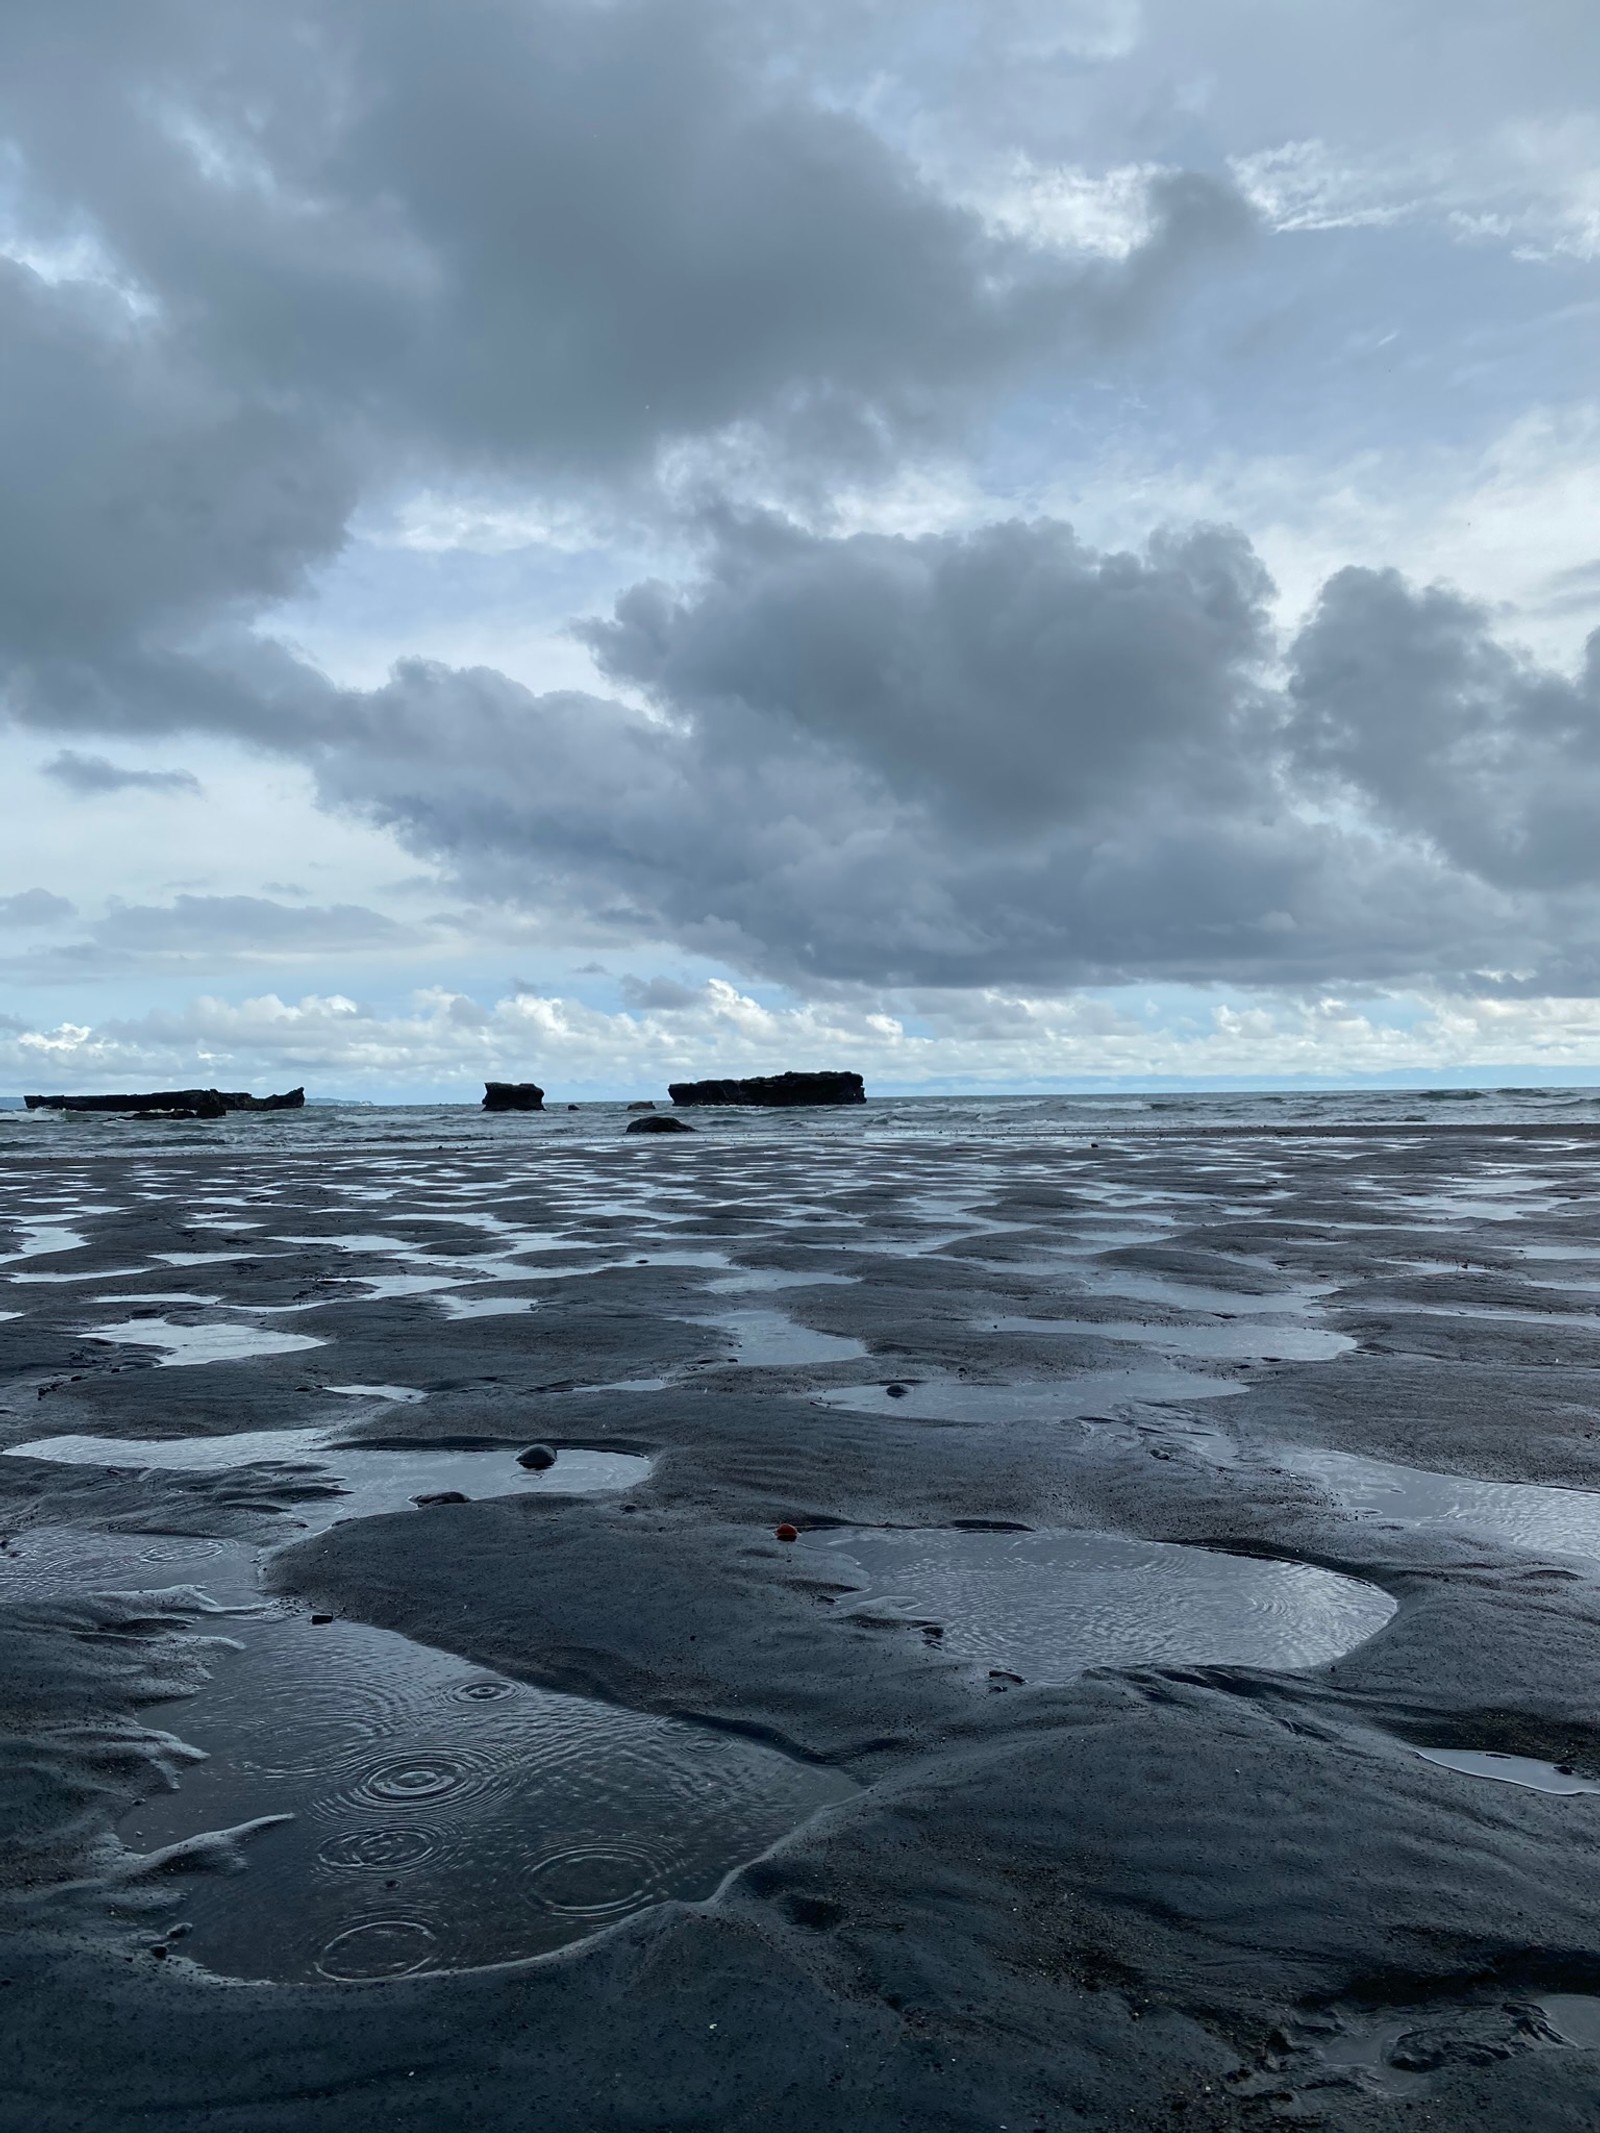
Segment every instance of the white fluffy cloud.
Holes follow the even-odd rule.
[[[1592,1000],[1305,996],[1228,999],[1202,992],[1131,1005],[1102,997],[1034,997],[997,991],[899,999],[897,1010],[838,1002],[772,1006],[715,979],[670,1008],[604,1011],[569,998],[519,992],[486,1002],[442,989],[419,993],[403,1012],[383,1013],[336,994],[288,1002],[269,994],[233,1003],[202,996],[178,1011],[92,1025],[0,1029],[0,1071],[18,1087],[55,1091],[144,1084],[279,1087],[304,1082],[312,1095],[474,1101],[487,1078],[539,1079],[553,1099],[663,1094],[668,1081],[710,1073],[777,1071],[798,1064],[851,1065],[877,1094],[946,1088],[1064,1087],[1158,1081],[1492,1077],[1514,1061],[1528,1080],[1560,1081],[1593,1069],[1600,1036],[1600,1005]]]

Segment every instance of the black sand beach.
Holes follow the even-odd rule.
[[[439,1125],[401,1113],[148,1127],[57,1119],[9,1126],[0,1178],[0,1677],[7,1846],[1,1998],[7,2133],[444,2133],[1239,2127],[1587,2129],[1600,2121],[1600,1141],[1576,1116],[1462,1117],[1446,1131],[1393,1098],[1334,1120],[1109,1116],[1094,1128],[1024,1111],[696,1119],[694,1136],[625,1139],[622,1109]]]

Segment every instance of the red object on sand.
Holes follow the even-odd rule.
[[[776,1538],[783,1542],[792,1542],[797,1541],[799,1537],[798,1530],[793,1524],[785,1522],[778,1525],[775,1530]]]

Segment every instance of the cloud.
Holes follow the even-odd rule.
[[[1139,550],[1095,550],[1048,517],[919,536],[819,534],[773,514],[709,513],[700,574],[688,585],[637,584],[583,632],[604,672],[628,697],[532,693],[495,671],[402,660],[381,689],[341,691],[270,644],[217,669],[220,721],[253,702],[255,730],[306,756],[326,806],[362,812],[448,874],[464,895],[599,943],[665,942],[785,984],[1041,988],[1149,980],[1285,985],[1418,982],[1566,993],[1600,982],[1596,937],[1597,660],[1573,677],[1542,667],[1496,638],[1487,614],[1455,594],[1364,569],[1335,573],[1301,634],[1286,646],[1271,618],[1271,581],[1239,531],[1206,525],[1157,533]],[[373,914],[310,914],[233,898],[254,954],[397,940]],[[169,915],[108,921],[93,944],[103,952],[175,952],[226,933],[182,899]]]
[[[907,1089],[1190,1083],[1211,1078],[1440,1078],[1519,1062],[1530,1080],[1557,1080],[1592,1069],[1600,1028],[1600,1003],[1549,999],[1509,1002],[1479,997],[1189,994],[1170,1004],[1164,1023],[1105,998],[988,992],[901,1002],[901,1014],[847,1000],[774,1006],[713,980],[693,1010],[663,1019],[635,1012],[607,1013],[558,996],[530,994],[483,1002],[449,989],[428,990],[389,1012],[336,993],[288,1001],[270,993],[234,1003],[203,995],[177,1010],[48,1028],[0,1025],[0,1083],[71,1090],[211,1081],[260,1089],[303,1082],[312,1097],[352,1094],[476,1102],[484,1080],[536,1078],[552,1093],[662,1094],[671,1079],[825,1064],[863,1072],[871,1094]]]
[[[624,975],[619,982],[619,988],[628,1009],[650,1013],[676,1013],[704,1004],[704,988],[694,988],[664,977],[642,980],[631,975]]]
[[[1350,28],[1258,0],[1000,6],[927,11],[788,0],[753,10],[710,0],[283,0],[87,1],[70,39],[46,0],[19,0],[0,21],[0,452],[0,698],[11,717],[58,736],[207,733],[298,758],[327,804],[386,826],[498,920],[644,964],[683,950],[832,998],[868,988],[973,993],[999,1028],[1066,986],[1141,981],[1332,987],[1412,981],[1510,1000],[1597,984],[1595,675],[1536,665],[1461,596],[1373,569],[1335,571],[1302,633],[1284,641],[1265,570],[1244,531],[1202,522],[1127,541],[981,503],[986,485],[1069,494],[1084,443],[1133,429],[1175,466],[1164,424],[1207,436],[1227,416],[1289,471],[1358,447],[1391,471],[1369,413],[1377,368],[1412,381],[1399,413],[1419,429],[1445,374],[1470,382],[1582,337],[1580,305],[1534,323],[1500,289],[1466,302],[1482,231],[1438,236],[1440,217],[1507,211],[1507,245],[1560,223],[1562,274],[1578,272],[1592,200],[1588,123],[1551,117],[1576,70],[1469,0],[1428,67],[1449,76],[1450,120],[1406,157],[1424,43],[1367,0]],[[504,673],[403,657],[381,688],[342,688],[270,631],[366,519],[386,513],[416,549],[460,546],[456,497],[494,499],[476,542],[513,553],[535,527],[576,553],[620,523],[659,553],[580,638],[604,673],[591,691],[533,693]],[[175,959],[377,954],[428,938],[353,903],[294,909],[258,896],[121,905],[41,969],[160,969]],[[197,789],[193,778],[64,748],[45,773],[70,793]],[[1407,261],[1453,255],[1446,299],[1411,265],[1361,280],[1363,231],[1391,225]],[[701,997],[665,978],[627,979],[623,998],[647,1018],[694,1020]],[[960,531],[924,530],[943,455],[962,453]],[[1527,108],[1462,176],[1509,67]],[[1255,225],[1240,186],[1281,230],[1237,277],[1217,272]],[[1159,346],[1150,326],[1197,276],[1212,284]],[[411,610],[378,626],[398,650],[426,640]],[[1563,3],[1564,53],[1596,35]],[[875,496],[908,530],[867,530]]]
[[[1590,638],[1584,667],[1573,679],[1541,667],[1495,639],[1486,610],[1442,588],[1413,589],[1394,571],[1346,569],[1330,579],[1294,650],[1290,745],[1297,762],[1341,782],[1381,819],[1427,840],[1455,865],[1496,886],[1561,892],[1600,884],[1600,631]]]
[[[261,897],[180,894],[169,906],[118,905],[90,929],[95,946],[137,955],[193,955],[221,951],[250,956],[298,955],[387,946],[409,937],[409,930],[377,912],[355,905],[289,907]]]
[[[117,765],[103,757],[64,749],[41,767],[44,774],[76,795],[88,797],[130,790],[199,794],[203,791],[199,780],[190,772],[138,770]]]
[[[39,887],[0,897],[0,923],[15,927],[49,926],[75,916],[77,907],[69,900]]]
[[[1449,698],[1451,660],[1476,661],[1490,726],[1546,764],[1541,834],[1555,819],[1562,765],[1583,756],[1582,686],[1517,660],[1463,602],[1389,583],[1377,615],[1360,576],[1337,578],[1294,652],[1288,689],[1261,566],[1239,534],[1209,527],[1158,536],[1141,552],[1095,552],[1048,519],[934,536],[825,538],[773,520],[721,518],[702,578],[687,588],[638,586],[587,634],[608,671],[653,707],[576,694],[536,697],[499,675],[404,662],[381,691],[345,695],[317,756],[326,799],[368,811],[478,894],[697,951],[789,983],[1040,987],[1149,978],[1291,983],[1565,972],[1595,913],[1556,894],[1585,862],[1575,826],[1564,874],[1499,863],[1527,834],[1514,817],[1536,788],[1467,780],[1450,821],[1417,798],[1441,735],[1427,725],[1427,691]],[[1405,743],[1380,778],[1377,741],[1413,697],[1421,706],[1409,801],[1395,783]],[[1359,669],[1352,704],[1337,696],[1336,676]],[[1430,637],[1417,617],[1448,616]]]
[[[135,16],[97,0],[66,39],[47,0],[19,0],[0,23],[0,133],[10,148],[10,257],[0,250],[0,444],[9,471],[0,516],[0,684],[16,717],[102,731],[174,731],[195,717],[250,733],[261,706],[216,660],[197,666],[182,654],[297,591],[340,548],[361,499],[482,475],[533,486],[558,513],[565,493],[650,483],[666,454],[733,452],[814,483],[828,469],[887,466],[900,451],[955,434],[998,388],[1137,333],[1165,292],[1238,239],[1250,215],[1226,179],[1161,168],[1144,189],[1145,233],[1122,260],[1095,259],[1005,233],[950,196],[869,125],[742,45],[713,0],[474,0],[460,8],[289,0],[265,14],[241,0],[155,0]],[[271,653],[249,651],[259,693]]]
[[[82,979],[101,974],[159,970],[174,964],[222,966],[386,952],[418,942],[417,932],[361,905],[289,906],[254,896],[219,896],[184,893],[166,905],[115,904],[77,939],[33,950],[8,962],[11,976],[43,982]],[[0,902],[0,915],[23,924],[53,923],[73,913],[74,906],[41,890]],[[18,915],[8,911],[8,904],[24,907]]]

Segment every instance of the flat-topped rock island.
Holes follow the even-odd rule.
[[[669,1096],[679,1107],[720,1105],[777,1108],[823,1105],[859,1104],[865,1101],[864,1078],[853,1072],[786,1072],[778,1075],[709,1079],[669,1084]]]

